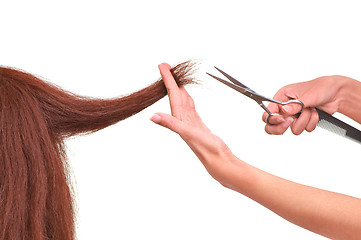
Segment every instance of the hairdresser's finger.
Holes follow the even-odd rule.
[[[169,93],[169,90],[178,90],[178,86],[170,71],[171,69],[170,65],[166,63],[163,63],[158,65],[159,70],[165,85]]]
[[[270,103],[267,107],[270,112],[275,113],[279,113],[280,110],[278,104],[272,103]],[[281,117],[273,118],[275,117],[272,117],[268,120],[270,120],[271,124],[275,124],[279,123],[276,119]],[[268,114],[265,111],[262,116],[262,120],[265,122],[266,122],[266,118]],[[275,121],[271,122],[271,119]]]
[[[281,124],[282,123],[286,121],[286,117],[282,115],[276,115],[268,117],[268,122],[273,125]],[[263,119],[264,122],[266,122],[266,118],[268,115],[269,114],[265,113],[262,119]]]
[[[183,124],[181,121],[174,117],[170,115],[163,113],[156,113],[149,119],[152,121],[157,124],[167,128],[174,132],[178,133],[179,134],[181,132]]]
[[[294,118],[292,117],[287,117],[284,122],[281,123],[276,125],[271,125],[267,124],[265,127],[265,131],[269,134],[274,135],[280,135],[284,134],[284,133],[292,123],[294,120]]]
[[[310,122],[311,116],[311,112],[309,108],[305,108],[307,109],[304,109],[298,119],[294,121],[294,122],[291,127],[292,132],[296,135],[298,135],[302,133],[306,128],[309,122]]]
[[[180,118],[180,107],[182,104],[182,98],[181,93],[178,86],[175,81],[175,80],[170,71],[171,67],[166,63],[163,63],[158,66],[163,80],[167,90],[170,103],[172,115],[178,118]]]
[[[319,116],[315,108],[311,108],[310,111],[311,109],[311,117],[309,122],[306,127],[306,131],[311,132],[315,129],[319,120]]]

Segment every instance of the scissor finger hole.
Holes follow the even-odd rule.
[[[265,122],[269,125],[276,125],[276,123],[272,123],[270,122],[270,118],[273,116],[277,116],[280,114],[276,113],[270,113],[272,114],[268,114],[266,117]]]

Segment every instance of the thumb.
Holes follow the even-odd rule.
[[[308,108],[317,106],[318,100],[318,96],[309,92],[306,92],[305,94],[299,97],[297,97],[297,94],[287,94],[290,99],[296,99],[300,101],[304,104],[304,108]],[[290,103],[283,106],[282,107],[282,111],[287,114],[292,115],[294,115],[298,113],[302,110],[302,105],[298,103],[294,102],[296,103]]]
[[[181,130],[182,126],[182,122],[176,118],[168,114],[162,113],[156,113],[149,119],[152,121],[157,124],[167,128],[174,132],[178,133],[179,134]]]
[[[302,105],[300,103],[296,103],[296,102],[294,103],[288,103],[282,106],[281,110],[288,115],[294,115],[298,113],[302,110]],[[299,99],[297,100],[301,101],[302,103],[304,102]],[[303,106],[306,108],[306,105]]]

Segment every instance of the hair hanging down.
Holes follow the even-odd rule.
[[[156,102],[168,93],[162,79],[143,89],[127,96],[111,99],[97,99],[78,96],[42,80],[28,73],[10,68],[0,67],[0,212],[0,240],[47,240],[51,239],[62,240],[75,240],[75,217],[73,201],[73,195],[64,148],[64,138],[75,135],[94,132],[116,123],[137,113]],[[195,82],[192,76],[196,63],[188,61],[174,67],[171,71],[179,86]]]

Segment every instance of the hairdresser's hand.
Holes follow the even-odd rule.
[[[302,133],[305,130],[309,132],[314,131],[319,119],[318,114],[314,108],[316,107],[330,114],[332,114],[340,110],[341,94],[344,84],[344,82],[349,80],[349,78],[338,76],[330,76],[328,77],[321,77],[307,82],[303,82],[289,85],[282,88],[278,91],[274,97],[274,99],[282,101],[287,101],[291,99],[297,99],[303,102],[305,106],[305,108],[298,119],[292,116],[300,111],[301,107],[299,104],[291,104],[282,106],[272,103],[268,107],[271,112],[278,113],[281,115],[271,117],[269,120],[273,125],[266,125],[265,131],[270,134],[282,134],[286,131],[288,127],[291,127],[292,132],[297,135]],[[263,113],[263,119],[265,122],[266,113]]]
[[[184,87],[178,87],[170,71],[171,68],[168,64],[164,63],[159,65],[159,69],[168,92],[172,115],[161,113],[154,114],[151,118],[152,121],[177,133],[178,133],[189,146],[201,161],[213,177],[217,179],[217,172],[218,164],[221,159],[227,159],[223,156],[230,153],[228,148],[222,140],[211,132],[203,122],[195,110],[195,106],[193,100]]]

